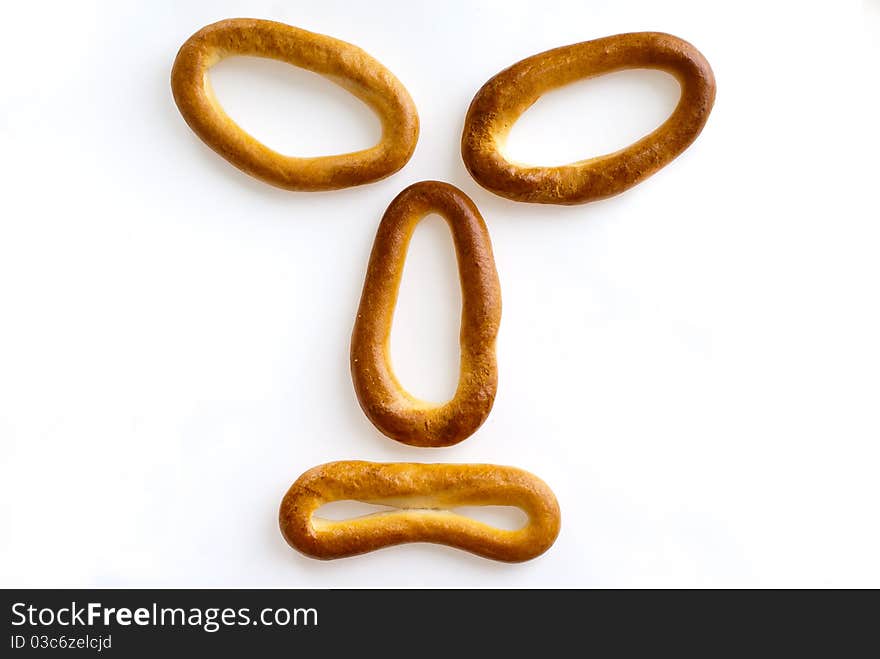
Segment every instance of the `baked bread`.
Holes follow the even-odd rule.
[[[292,547],[309,556],[321,559],[333,559],[361,554],[392,545],[415,542],[438,543],[465,550],[484,557],[507,562],[521,562],[539,556],[554,543],[560,529],[560,511],[554,494],[546,484],[534,475],[517,468],[477,464],[376,463],[356,461],[326,463],[307,471],[290,487],[280,506],[279,521],[282,534]],[[452,509],[463,506],[506,505],[520,507],[528,516],[528,523],[520,530],[503,530],[456,513]],[[333,521],[313,516],[315,511],[326,502],[352,500],[394,507],[398,509],[342,521]]]
[[[517,201],[552,204],[579,204],[616,195],[643,181],[679,155],[697,138],[708,118],[715,99],[715,79],[709,63],[693,45],[671,35],[651,31],[612,36],[558,48],[524,59],[491,78],[476,94],[466,115],[461,144],[462,158],[469,172],[478,183],[495,194]],[[540,167],[510,161],[502,153],[508,133],[515,122],[543,93],[582,79],[634,68],[659,69],[674,75],[681,85],[681,98],[671,116],[653,132],[622,150],[558,167]]]
[[[305,191],[333,190],[377,181],[394,173],[405,165],[413,153],[419,135],[419,121],[415,106],[407,90],[388,69],[361,49],[343,41],[272,21],[252,19],[228,19],[206,26],[189,38],[179,50],[172,69],[171,84],[175,101],[188,126],[213,150],[244,172],[273,185],[290,190]],[[381,119],[382,137],[378,144],[366,150],[338,155],[302,158],[283,155],[263,144],[239,127],[224,111],[214,96],[207,70],[225,57],[245,55],[276,59],[320,74],[343,87],[371,107]]]
[[[483,422],[491,410],[497,387],[495,343],[501,316],[501,294],[488,231],[478,210],[468,196],[448,183],[425,181],[409,186],[393,200],[381,220],[372,250],[352,336],[350,361],[354,387],[362,409],[375,426],[388,437],[412,446],[439,447],[455,444],[470,436]],[[460,373],[457,389],[452,400],[438,405],[419,400],[404,390],[394,374],[390,359],[389,347],[392,322],[409,242],[418,222],[431,211],[441,214],[450,226],[457,254],[462,294]]]

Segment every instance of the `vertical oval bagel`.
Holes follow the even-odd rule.
[[[542,554],[556,541],[560,528],[560,511],[555,495],[542,480],[530,473],[513,467],[479,464],[376,463],[360,461],[339,461],[318,466],[300,476],[283,498],[279,511],[280,530],[289,545],[308,556],[326,560],[357,555],[398,544],[424,542],[447,545],[498,561],[522,562]],[[503,530],[457,513],[453,509],[459,506],[515,505],[528,515],[528,523],[518,530]],[[339,521],[315,517],[313,513],[324,504],[342,500],[354,500],[373,504],[394,506],[395,510]]]
[[[501,317],[501,293],[488,230],[478,210],[469,197],[452,185],[434,181],[424,181],[406,188],[391,202],[380,223],[371,254],[352,336],[350,360],[354,387],[362,409],[375,426],[388,437],[412,446],[441,447],[456,444],[471,435],[485,420],[493,404],[497,386],[495,343]],[[459,382],[453,398],[444,404],[436,405],[417,399],[404,390],[394,374],[390,359],[390,332],[409,242],[418,222],[431,211],[442,215],[450,228],[456,250],[462,294]]]
[[[206,26],[194,34],[181,46],[172,68],[171,83],[174,99],[187,124],[208,146],[232,164],[252,176],[284,189],[300,191],[333,190],[377,181],[394,173],[405,165],[414,151],[419,132],[418,114],[408,91],[386,67],[358,47],[340,40],[272,21],[253,19],[228,19]],[[208,70],[222,59],[236,55],[255,56],[279,60],[324,76],[366,103],[380,118],[383,133],[379,143],[368,149],[345,154],[303,158],[282,155],[248,134],[227,115],[215,97],[208,76]]]
[[[706,59],[693,45],[672,35],[653,32],[642,32],[617,35],[557,48],[527,58],[498,73],[483,85],[472,101],[465,119],[461,144],[462,159],[471,176],[482,186],[497,195],[521,202],[574,205],[606,198],[621,193],[648,178],[683,152],[700,134],[713,107],[716,89],[714,75]],[[670,117],[651,133],[621,150],[557,167],[534,166],[510,161],[502,153],[509,131],[519,117],[545,93],[578,80],[634,68],[662,70],[674,76],[682,87],[679,102]]]

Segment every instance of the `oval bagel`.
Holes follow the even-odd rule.
[[[617,35],[553,49],[522,60],[491,78],[476,94],[467,113],[461,143],[462,158],[469,172],[478,183],[495,194],[517,201],[553,204],[579,204],[616,195],[643,181],[679,155],[696,139],[706,122],[714,103],[715,83],[713,72],[704,56],[691,44],[668,34],[644,32]],[[676,108],[668,119],[650,134],[619,151],[557,167],[532,166],[509,161],[501,153],[509,131],[519,116],[546,92],[582,79],[634,68],[659,69],[675,76],[681,87],[681,95]]]
[[[209,147],[241,170],[268,183],[288,190],[309,191],[332,190],[373,182],[393,174],[404,166],[414,151],[419,131],[417,111],[408,92],[391,72],[360,48],[340,40],[276,22],[254,19],[228,19],[206,26],[189,38],[179,50],[172,69],[171,82],[174,99],[186,123]],[[254,56],[275,59],[322,75],[341,86],[371,107],[381,119],[382,137],[379,143],[369,149],[338,155],[303,158],[282,155],[263,144],[238,126],[224,111],[214,96],[207,73],[209,68],[224,58],[236,55]]]
[[[528,472],[511,467],[475,464],[374,463],[359,461],[342,461],[321,465],[306,472],[290,487],[280,506],[279,522],[282,535],[292,547],[309,556],[321,559],[333,559],[357,555],[393,545],[415,542],[426,542],[447,545],[500,561],[519,562],[539,556],[554,543],[560,529],[560,511],[554,494],[544,482]],[[528,524],[519,530],[503,530],[453,512],[457,506],[506,505],[520,507],[528,516]],[[314,517],[314,512],[326,502],[352,500],[399,508],[342,521]]]
[[[491,410],[497,387],[495,343],[501,317],[501,293],[488,231],[477,208],[467,195],[448,183],[424,181],[406,188],[391,202],[380,223],[371,254],[352,336],[350,362],[354,386],[360,404],[366,415],[381,432],[397,441],[414,446],[433,447],[450,446],[470,436],[483,422]],[[441,213],[451,230],[457,256],[462,296],[459,381],[453,398],[444,404],[438,405],[419,400],[404,390],[394,374],[390,359],[389,347],[392,322],[409,242],[418,222],[430,212]]]

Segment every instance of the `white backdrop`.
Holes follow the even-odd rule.
[[[0,127],[0,584],[43,586],[835,586],[880,585],[877,512],[880,369],[877,80],[880,3],[787,1],[383,2],[169,1],[12,3],[4,9]],[[693,42],[712,63],[718,82],[717,104],[701,137],[683,156],[643,184],[612,200],[576,207],[521,205],[486,193],[470,179],[460,160],[459,139],[467,104],[485,79],[525,56],[560,45],[638,29],[670,32]],[[505,301],[498,347],[500,382],[495,409],[477,434],[453,449],[427,450],[401,446],[378,433],[358,408],[348,370],[349,337],[377,222],[402,187],[427,178],[449,181],[473,196],[491,231]],[[234,16],[272,18],[356,43],[389,67],[410,90],[421,116],[421,139],[409,166],[381,183],[332,193],[289,193],[242,175],[199,142],[179,116],[170,94],[169,71],[179,44],[204,24]],[[310,466],[335,460],[497,462],[530,469],[553,486],[563,510],[563,532],[549,553],[524,565],[499,564],[443,547],[416,544],[325,564],[289,550],[276,528],[277,505],[289,484]],[[378,123],[358,101],[319,77],[272,61],[224,61],[211,75],[220,100],[240,123],[278,150],[302,155],[339,152],[368,145],[378,136]],[[555,164],[620,148],[659,124],[677,101],[677,84],[661,73],[629,72],[575,85],[541,99],[513,130],[509,151],[516,159]],[[416,230],[393,332],[393,361],[402,380],[415,394],[440,400],[456,386],[459,297],[451,239],[435,216]]]

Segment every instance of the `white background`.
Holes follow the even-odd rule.
[[[880,2],[525,1],[519,2],[169,2],[20,2],[4,8],[0,129],[0,585],[58,586],[880,586],[878,504],[880,365],[877,63],[880,59]],[[643,184],[612,200],[575,207],[526,206],[495,197],[472,182],[459,158],[459,138],[467,104],[485,79],[525,56],[560,45],[638,29],[667,31],[692,41],[712,63],[718,82],[717,104],[701,137],[684,155]],[[348,372],[349,337],[377,222],[402,187],[427,178],[449,181],[473,197],[490,227],[505,301],[498,350],[500,381],[495,409],[477,434],[453,449],[429,450],[401,446],[378,433],[358,408]],[[409,166],[381,183],[332,193],[290,193],[254,181],[219,158],[190,132],[172,102],[168,75],[179,44],[207,22],[237,16],[272,18],[356,43],[389,67],[410,90],[421,116],[421,139]],[[563,529],[556,545],[537,561],[509,566],[439,546],[411,545],[326,564],[288,549],[277,529],[276,509],[288,485],[306,468],[335,460],[497,462],[530,469],[553,486],[563,510]],[[240,123],[278,150],[301,155],[341,152],[370,145],[378,136],[378,122],[362,104],[320,77],[275,62],[240,59],[224,62],[211,74],[220,100]],[[556,164],[620,148],[659,124],[677,102],[677,84],[661,73],[628,72],[574,85],[540,100],[513,130],[509,151],[516,159]],[[417,395],[440,400],[455,390],[460,296],[451,241],[442,221],[432,216],[416,230],[393,332],[393,362],[403,382]]]

